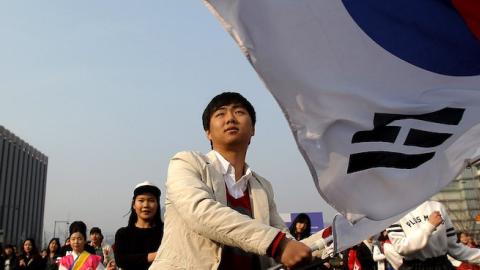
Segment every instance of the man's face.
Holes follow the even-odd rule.
[[[239,104],[231,104],[220,107],[213,113],[210,119],[209,130],[206,131],[207,138],[212,141],[214,149],[217,147],[242,146],[247,147],[250,142],[251,137],[254,135],[254,127],[250,116],[247,110]]]
[[[91,241],[94,245],[98,245],[101,244],[101,235],[98,233],[92,233],[94,234],[90,234],[90,237]]]

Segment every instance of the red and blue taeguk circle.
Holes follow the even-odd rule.
[[[366,34],[387,51],[409,63],[429,71],[445,75],[456,76],[469,76],[480,75],[480,1],[475,0],[362,0],[343,0],[344,5],[353,19],[362,29]]]

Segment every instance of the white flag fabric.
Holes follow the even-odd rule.
[[[434,0],[415,1],[343,0],[205,0],[206,4],[238,44],[283,110],[300,150],[308,164],[319,194],[344,216],[337,216],[333,225],[337,250],[342,250],[389,226],[405,212],[429,198],[456,177],[470,158],[475,158],[480,140],[480,5],[478,1]]]

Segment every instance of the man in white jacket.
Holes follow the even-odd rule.
[[[455,269],[447,258],[447,254],[458,260],[476,264],[480,264],[480,249],[474,249],[458,244],[455,230],[449,217],[444,207],[441,203],[433,201],[426,201],[403,217],[400,221],[392,225],[387,229],[389,237],[396,251],[404,257],[403,263],[400,269]]]
[[[308,247],[322,237],[321,233],[306,239],[308,245],[294,240],[279,215],[273,197],[273,191],[270,183],[252,170],[245,162],[248,147],[255,130],[255,112],[253,107],[241,94],[228,92],[215,96],[205,109],[202,118],[205,131],[213,150],[205,155],[195,152],[180,152],[171,159],[166,183],[165,222],[163,239],[156,258],[150,268],[151,270],[178,269],[258,269],[269,267],[272,258],[290,268],[307,263],[312,259],[312,250]],[[319,246],[325,246],[321,240]]]

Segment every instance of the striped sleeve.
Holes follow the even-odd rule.
[[[392,232],[404,233],[403,229],[400,224],[393,224],[386,229],[389,234]]]
[[[456,237],[456,232],[454,228],[452,227],[450,227],[446,229],[447,238],[448,237]]]

